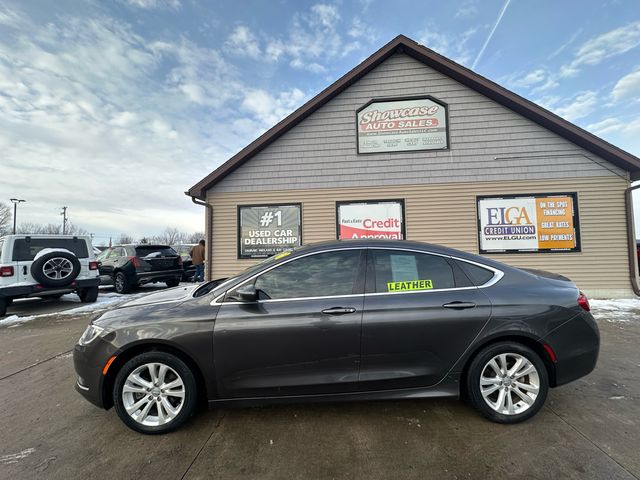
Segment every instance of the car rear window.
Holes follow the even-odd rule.
[[[171,256],[178,256],[177,252],[172,248],[168,246],[140,246],[135,248],[136,256],[140,258],[148,257]]]
[[[460,267],[467,275],[473,282],[476,286],[480,286],[490,281],[494,277],[494,272],[485,268],[472,264],[462,261],[457,261],[457,263]]]
[[[73,253],[79,258],[88,258],[89,254],[87,244],[83,239],[73,238],[36,238],[28,237],[24,239],[16,239],[14,242],[13,257],[13,261],[29,261],[33,260],[37,253],[46,248],[56,248],[68,250]]]

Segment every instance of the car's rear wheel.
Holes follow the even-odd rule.
[[[179,279],[172,279],[174,280],[170,280],[166,281],[166,285],[171,288],[173,287],[177,287],[179,285],[180,281]]]
[[[113,396],[116,412],[124,423],[135,431],[147,434],[160,434],[172,431],[183,425],[194,412],[197,401],[197,385],[193,372],[182,360],[175,356],[164,352],[148,352],[137,356],[130,360],[121,368],[116,377]]]
[[[78,295],[82,303],[92,303],[97,301],[98,296],[99,292],[99,288],[97,286],[93,287],[89,287],[78,290]]]
[[[129,281],[126,276],[123,272],[118,272],[114,275],[113,282],[114,288],[118,294],[125,294],[131,292],[131,286]]]
[[[514,342],[501,342],[489,346],[478,353],[472,361],[468,370],[466,383],[469,400],[474,407],[487,418],[498,423],[516,423],[524,421],[535,415],[544,404],[549,386],[547,370],[541,358],[530,347]]]
[[[0,298],[0,317],[4,316],[6,313],[7,307],[8,307],[10,303],[9,303],[11,299],[8,299]]]

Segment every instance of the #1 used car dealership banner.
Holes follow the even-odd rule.
[[[349,239],[372,238],[400,240],[404,238],[404,202],[400,200],[392,200],[388,201],[346,202],[337,202],[338,239]]]
[[[238,206],[238,258],[264,258],[274,255],[301,245],[301,208],[299,204],[285,205]]]
[[[577,195],[574,193],[529,195],[502,197],[477,197],[480,253],[506,252],[580,251],[577,205]]]
[[[375,101],[362,108],[357,114],[358,153],[370,153],[442,149],[448,148],[446,107],[428,97],[423,98],[388,101]]]

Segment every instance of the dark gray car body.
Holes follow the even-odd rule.
[[[436,397],[460,395],[465,370],[474,354],[489,343],[511,339],[532,347],[545,362],[552,388],[590,373],[596,365],[599,347],[599,333],[592,315],[578,305],[579,289],[566,278],[544,272],[526,271],[483,257],[435,245],[405,241],[354,240],[346,242],[335,241],[304,247],[282,258],[273,258],[231,279],[197,287],[179,287],[133,300],[98,317],[93,323],[109,330],[88,345],[74,347],[74,364],[79,377],[76,387],[90,402],[104,408],[112,407],[112,390],[115,373],[128,359],[150,348],[165,350],[182,358],[195,372],[203,396],[212,405],[223,403],[257,404],[266,400],[286,401]],[[354,291],[339,296],[245,302],[229,299],[229,293],[270,269],[302,257],[339,249],[361,249],[361,261]],[[391,294],[374,292],[366,277],[367,259],[372,249],[417,251],[444,257],[450,262],[471,262],[493,269],[496,273],[488,284],[422,292]],[[354,312],[338,315],[322,313],[344,307]],[[109,359],[113,360],[106,373],[102,372]]]

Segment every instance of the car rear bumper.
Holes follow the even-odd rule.
[[[53,295],[70,293],[83,288],[98,286],[100,282],[99,276],[91,279],[84,279],[76,280],[67,286],[63,287],[49,288],[51,287],[43,287],[37,284],[25,285],[11,286],[0,288],[0,297],[13,298],[36,297],[43,297]]]
[[[562,385],[582,377],[593,371],[596,365],[599,353],[600,339],[599,331],[594,318],[589,312],[583,312],[559,327],[543,338],[542,341],[551,347],[556,356],[555,369],[555,386]]]
[[[154,282],[162,282],[174,280],[181,280],[184,273],[182,269],[177,270],[156,271],[148,272],[137,272],[136,277],[137,283],[141,285],[144,284]]]

